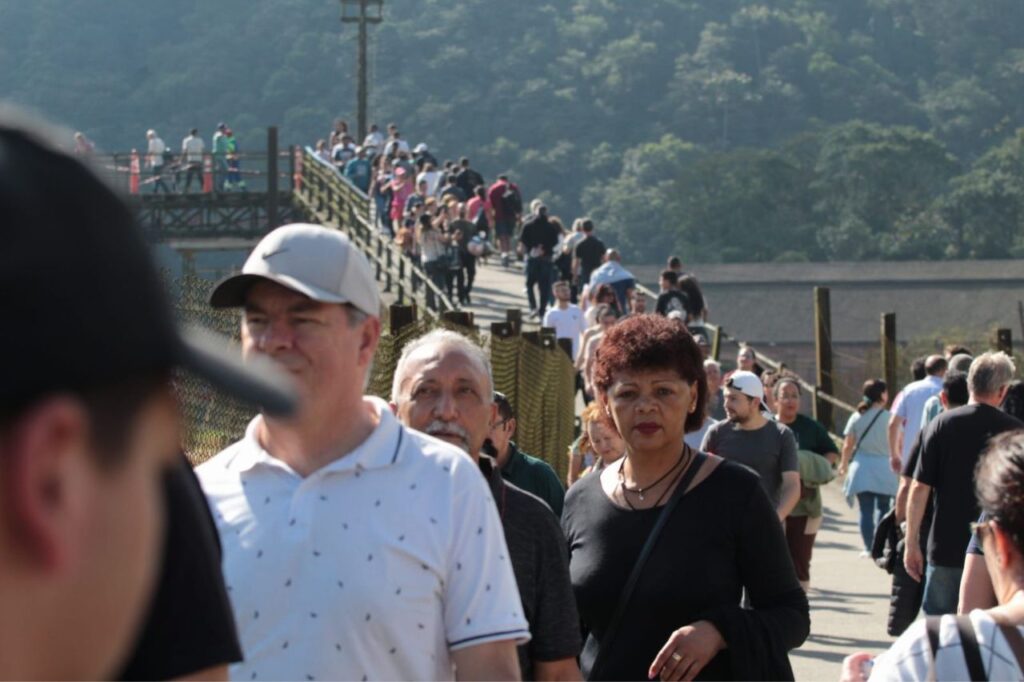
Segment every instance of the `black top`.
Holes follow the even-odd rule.
[[[759,483],[757,475],[742,466],[725,461],[681,499],[652,552],[635,589],[604,668],[607,679],[646,680],[648,668],[673,631],[701,619],[715,624],[728,646],[703,669],[696,679],[793,679],[786,652],[802,644],[809,632],[809,608],[807,598],[797,581],[780,522]],[[570,546],[570,571],[581,616],[592,636],[581,659],[584,675],[588,674],[620,594],[661,508],[633,511],[616,507],[602,490],[599,473],[579,480],[567,493],[562,522]],[[743,587],[748,592],[753,611],[740,608]]]
[[[528,256],[533,248],[539,246],[543,248],[543,257],[550,258],[561,235],[560,230],[543,215],[536,215],[524,223],[519,241],[525,246]]]
[[[155,595],[149,609],[144,628],[128,662],[118,679],[137,680],[165,680],[241,661],[242,654],[221,569],[221,547],[218,534],[204,494],[187,460],[182,455],[180,464],[167,475],[165,482],[167,525],[162,566]]]
[[[688,314],[689,303],[687,295],[683,292],[677,289],[671,289],[659,294],[656,304],[656,313],[666,317],[670,312],[677,311],[684,314],[684,320]]]
[[[901,476],[911,478],[913,478],[920,458],[922,443],[922,438],[927,428],[919,430],[914,440],[908,455],[902,465]],[[922,518],[919,531],[919,537],[920,545],[926,549],[927,543],[927,537],[931,527],[933,512],[933,495],[930,493]]]
[[[705,307],[705,303],[703,295],[699,285],[695,277],[688,273],[684,273],[679,279],[678,288],[687,295],[688,306],[687,310],[691,317],[696,318],[700,317]]]
[[[517,648],[523,680],[533,679],[533,661],[553,661],[578,656],[581,648],[579,621],[572,586],[569,579],[568,558],[563,536],[557,520],[550,508],[539,498],[514,486],[503,479],[492,457],[480,456],[480,467],[491,488],[491,492],[497,504],[519,591],[532,640]]]
[[[1024,428],[1024,423],[994,407],[982,404],[972,404],[944,412],[935,418],[928,426],[922,440],[921,456],[914,474],[914,479],[933,487],[934,515],[928,542],[928,561],[934,565],[960,568],[964,566],[965,554],[970,538],[970,523],[978,519],[979,511],[974,488],[974,470],[981,454],[991,437],[1007,431]]]
[[[580,281],[584,284],[588,282],[593,271],[599,267],[607,248],[601,240],[591,234],[579,242],[574,249],[574,255],[580,262]]]
[[[466,196],[472,197],[476,187],[486,185],[483,177],[475,170],[471,168],[465,168],[456,173],[456,184],[462,189]]]

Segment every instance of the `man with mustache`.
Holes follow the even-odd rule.
[[[518,679],[515,644],[530,638],[496,512],[486,485],[468,459],[453,446],[402,427],[384,401],[362,395],[380,335],[379,300],[374,277],[364,256],[340,232],[298,223],[275,229],[258,244],[239,274],[224,281],[211,294],[213,307],[242,307],[241,337],[244,356],[267,356],[294,376],[301,402],[294,417],[282,420],[263,413],[252,420],[243,439],[198,468],[198,473],[216,514],[225,553],[224,567],[246,660],[230,670],[233,679],[255,680],[278,679]]]
[[[568,571],[568,555],[565,539],[554,513],[541,499],[504,481],[494,458],[480,454],[499,413],[494,400],[490,362],[485,352],[465,337],[449,330],[436,330],[406,345],[395,371],[392,396],[399,419],[406,425],[456,445],[476,461],[488,482],[502,522],[524,610],[530,626],[531,641],[518,649],[523,679],[550,680],[582,679],[575,659],[581,649],[579,622]],[[485,570],[485,565],[473,564],[473,570]],[[459,510],[470,515],[473,510]]]

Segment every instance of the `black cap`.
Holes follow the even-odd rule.
[[[80,161],[45,144],[40,136],[0,112],[0,228],[4,241],[0,253],[0,312],[5,318],[0,336],[0,355],[7,363],[0,386],[0,414],[10,414],[51,393],[65,390],[74,392],[106,386],[131,377],[154,375],[179,367],[190,370],[231,394],[275,414],[289,413],[295,405],[288,381],[271,366],[251,367],[228,349],[227,340],[210,333],[178,332],[150,253],[128,207]]]

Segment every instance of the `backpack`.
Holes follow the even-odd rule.
[[[511,215],[517,215],[522,213],[523,207],[522,200],[518,190],[514,185],[508,183],[501,198],[503,208],[505,213]]]

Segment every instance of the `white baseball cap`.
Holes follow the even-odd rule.
[[[257,245],[244,264],[241,273],[226,278],[215,287],[210,297],[210,304],[216,308],[238,307],[244,305],[247,290],[255,281],[268,280],[324,303],[349,304],[372,316],[380,316],[380,302],[377,284],[367,259],[342,232],[311,224],[296,223],[280,227],[267,234]]]
[[[750,397],[764,400],[764,388],[762,383],[757,375],[749,371],[737,370],[732,373],[725,383],[725,387],[729,389],[737,390]]]

